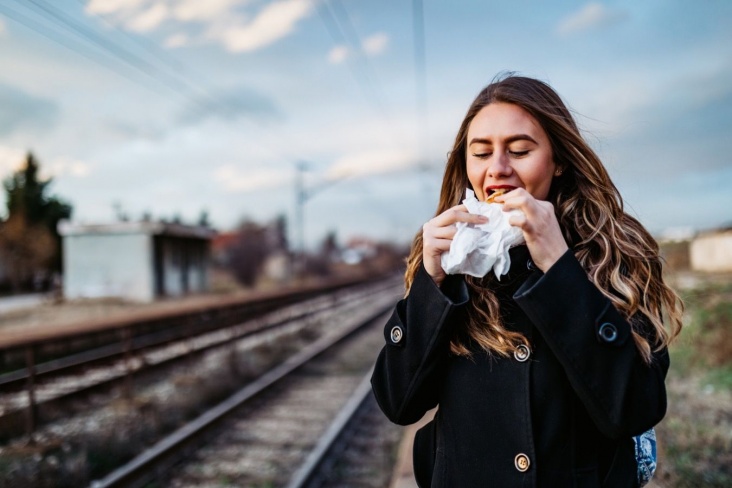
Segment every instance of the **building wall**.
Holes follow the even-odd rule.
[[[208,243],[200,240],[191,240],[188,245],[188,278],[189,292],[202,292],[208,290],[208,278],[207,274],[208,266],[207,253]]]
[[[732,272],[732,231],[720,232],[700,235],[693,240],[690,247],[690,256],[692,269],[697,271],[716,272]]]
[[[200,239],[177,238],[168,236],[156,237],[159,255],[158,260],[159,271],[162,281],[162,294],[166,296],[178,296],[186,293],[207,291],[208,287],[208,242]]]
[[[184,259],[183,251],[180,240],[176,239],[166,238],[163,243],[163,268],[164,290],[166,295],[171,296],[177,296],[182,295],[185,291],[183,287]]]
[[[152,245],[152,238],[146,234],[83,234],[64,236],[64,294],[66,298],[92,298],[112,296],[144,301],[154,300]]]

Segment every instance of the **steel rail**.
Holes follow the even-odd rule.
[[[125,350],[125,341],[120,341],[37,364],[34,365],[36,381],[45,376],[54,376],[76,368],[87,367],[99,362],[109,362],[120,358],[126,353],[137,354],[151,348],[165,346],[180,341],[189,340],[219,330],[238,327],[240,323],[233,324],[214,325],[207,327],[201,327],[189,334],[187,330],[176,330],[174,325],[166,329],[159,331],[137,336],[131,338],[132,347],[130,351]],[[239,322],[243,320],[251,320],[276,310],[276,307],[296,304],[329,293],[336,293],[342,291],[342,287],[319,294],[303,295],[296,300],[283,303],[270,303],[271,298],[264,302],[251,302],[252,308],[271,304],[271,308],[254,310],[240,318]],[[27,366],[7,373],[0,374],[0,390],[4,392],[14,389],[22,389],[29,376],[29,372]],[[187,317],[177,317],[182,321],[200,314],[192,313]]]
[[[373,366],[362,380],[348,401],[339,412],[301,466],[295,473],[286,488],[304,488],[312,482],[318,471],[340,437],[342,433],[350,423],[360,408],[371,393],[371,385],[370,381],[373,370]]]
[[[143,486],[187,454],[195,440],[202,438],[225,418],[241,406],[308,362],[342,341],[359,330],[371,324],[391,310],[392,305],[380,309],[368,318],[329,336],[325,336],[263,375],[224,401],[163,439],[124,465],[118,468],[100,480],[91,482],[90,488],[134,487]]]
[[[309,317],[332,308],[332,303],[317,303],[316,308],[296,313],[267,324],[238,324],[201,334],[195,337],[168,342],[167,346],[174,346],[176,342],[182,343],[187,340],[197,339],[206,334],[220,332],[231,328],[231,333],[203,344],[188,344],[184,351],[169,357],[154,361],[144,360],[138,363],[137,367],[131,370],[126,368],[106,378],[97,380],[92,384],[87,384],[39,401],[35,393],[29,406],[0,413],[0,419],[7,430],[4,435],[18,435],[21,431],[11,434],[26,421],[26,432],[31,433],[42,423],[40,411],[51,409],[64,410],[71,400],[87,397],[92,394],[104,393],[121,384],[131,389],[130,375],[148,374],[190,359],[194,355],[218,348],[225,347],[233,342],[271,331],[297,321],[305,320]],[[339,306],[346,306],[354,300],[361,300],[395,285],[388,282],[377,286],[371,285],[369,289],[352,292],[339,302]],[[37,383],[38,372],[35,372],[34,383]]]

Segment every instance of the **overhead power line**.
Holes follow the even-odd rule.
[[[352,62],[347,63],[355,80],[366,100],[388,126],[393,124],[390,114],[383,99],[383,93],[366,57],[363,53],[360,39],[345,9],[337,0],[316,3],[316,8],[322,21],[335,44],[341,44],[347,46],[354,54]],[[388,132],[389,137],[395,137],[394,131]],[[396,144],[401,143],[395,139]]]
[[[30,13],[49,24],[41,23],[13,8],[0,4],[0,13],[60,45],[112,71],[130,81],[153,91],[158,94],[174,94],[197,107],[227,116],[231,115],[232,107],[211,92],[202,76],[151,43],[143,43],[141,39],[130,35],[103,16],[92,14],[109,25],[145,52],[141,54],[136,53],[103,34],[98,32],[55,7],[45,0],[15,0]],[[279,145],[270,144],[266,149],[275,157],[285,160],[292,159],[273,149]],[[136,73],[145,75],[141,77],[132,76]],[[233,101],[239,98],[234,93]]]
[[[199,91],[205,94],[210,101],[210,107],[220,114],[225,116],[230,115],[231,108],[212,94],[209,88],[212,84],[201,73],[191,68],[179,59],[159,47],[154,43],[139,35],[134,36],[130,34],[107,16],[92,12],[87,12],[87,14],[97,18],[112,28],[128,40],[185,78],[188,84],[197,87]],[[271,133],[266,130],[260,133],[267,139],[267,144],[260,144],[260,147],[268,151],[272,156],[284,160],[291,160],[292,156],[287,156],[281,151],[282,145],[275,141]],[[259,131],[263,130],[262,124],[254,124],[254,128]],[[80,5],[86,6],[85,0],[77,0]],[[234,99],[239,98],[234,95]]]
[[[339,44],[347,45],[357,53],[358,46],[353,46],[348,40],[341,26],[335,17],[328,3],[324,2],[319,2],[316,6],[318,13],[328,32],[335,43]],[[379,113],[383,115],[383,107],[378,98],[371,84],[368,76],[360,63],[347,63],[351,70],[352,74],[367,100]]]
[[[413,0],[413,23],[414,45],[415,91],[416,95],[417,137],[419,147],[422,168],[427,168],[426,155],[426,150],[428,138],[428,118],[426,84],[426,67],[424,13],[422,0]]]
[[[192,101],[197,104],[202,104],[201,100],[192,96],[191,92],[194,88],[189,85],[185,79],[172,76],[158,67],[123,48],[116,43],[105,38],[51,5],[44,0],[28,0],[24,2],[16,0],[19,4],[30,6],[37,12],[58,25],[109,54],[113,57],[166,87],[183,97]]]
[[[376,76],[367,57],[363,52],[361,39],[356,30],[347,11],[340,0],[333,0],[327,4],[332,8],[336,21],[345,39],[353,51],[358,63],[361,67],[362,76],[373,97],[378,108],[382,111],[386,118],[390,118],[383,99],[383,92]]]
[[[142,84],[139,80],[134,78],[124,71],[119,69],[117,65],[109,62],[108,58],[100,56],[98,52],[89,50],[75,42],[69,40],[57,32],[25,15],[5,5],[0,4],[0,12],[8,18],[41,35],[84,57],[113,71],[117,74],[136,84],[140,85],[157,93],[161,93],[161,88],[156,85],[152,86],[146,84]]]
[[[210,82],[204,78],[201,74],[191,69],[180,60],[166,51],[162,49],[154,43],[139,35],[135,36],[131,35],[117,23],[111,20],[109,16],[87,11],[86,14],[92,16],[100,20],[113,29],[130,42],[138,46],[157,60],[165,64],[172,70],[186,78],[189,84],[195,86],[202,92],[213,99],[209,91]],[[76,0],[82,7],[86,7],[86,0]]]

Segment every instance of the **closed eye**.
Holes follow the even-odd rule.
[[[477,154],[472,154],[472,156],[481,159],[485,159],[491,156],[493,154],[491,153],[481,153]]]
[[[529,151],[530,150],[527,150],[523,151],[509,151],[509,154],[515,157],[522,157],[528,155]]]

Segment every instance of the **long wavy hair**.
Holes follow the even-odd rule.
[[[537,120],[549,138],[553,159],[562,174],[553,179],[547,200],[552,203],[565,239],[591,280],[631,324],[634,340],[641,355],[648,364],[651,360],[651,351],[666,347],[681,332],[683,304],[677,294],[664,283],[658,245],[648,231],[634,218],[624,211],[622,199],[600,159],[583,138],[570,112],[556,92],[543,81],[509,74],[498,78],[480,92],[469,108],[462,122],[447,161],[436,216],[461,202],[466,188],[471,188],[466,169],[467,134],[470,123],[480,110],[491,103],[509,103],[521,107]],[[490,354],[508,356],[521,343],[526,341],[522,334],[507,329],[501,320],[500,304],[490,285],[496,280],[490,275],[482,279],[465,276],[470,292],[468,317],[463,330],[456,331],[450,345],[451,353],[470,357],[470,341]],[[423,243],[421,230],[414,239],[405,274],[407,294],[422,262]],[[642,316],[649,320],[653,330],[642,327]]]

